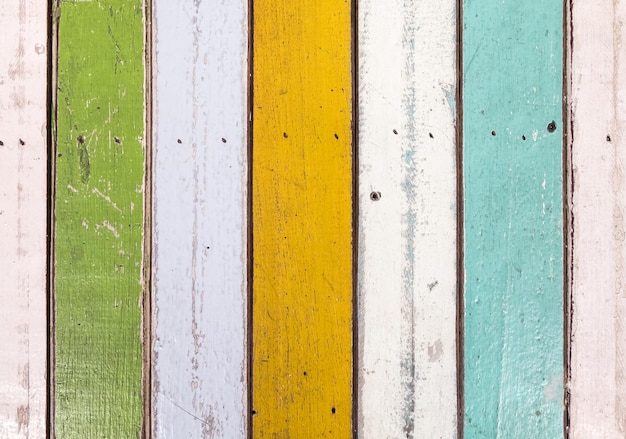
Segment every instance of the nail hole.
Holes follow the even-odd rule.
[[[396,136],[398,133],[399,132],[395,129],[393,129],[393,132]]]
[[[288,138],[288,134],[285,132],[284,131],[283,136],[284,138]]]
[[[57,156],[58,158],[62,157],[62,153],[58,153]]]
[[[607,135],[606,137],[606,141],[609,142],[611,142],[611,138],[610,135]]]
[[[182,144],[182,140],[181,139],[177,139],[177,143],[180,144]]]
[[[0,146],[4,146],[4,145],[3,141],[0,141]]]
[[[335,414],[336,413],[336,409],[337,408],[333,407],[331,409],[332,414]]]
[[[77,141],[80,143],[78,144],[84,144],[85,141],[84,136],[80,135],[77,137]]]
[[[304,376],[307,376],[307,372],[305,370],[303,373]]]
[[[257,411],[256,410],[252,410],[251,413],[252,415],[256,415],[257,413]]]
[[[496,136],[496,132],[493,130],[492,129],[491,134],[492,136]]]
[[[373,201],[379,201],[381,198],[381,193],[377,191],[372,191],[370,195],[370,199]]]
[[[522,140],[525,141],[526,140],[526,136],[524,135],[522,135]]]
[[[121,144],[121,140],[116,136],[114,136],[114,142],[117,144]]]
[[[334,135],[335,139],[339,139],[338,135],[335,133]]]
[[[227,140],[225,138],[221,138],[222,143],[227,143]]]
[[[429,137],[432,139],[434,139],[434,137],[432,133],[429,133]]]
[[[548,132],[552,133],[556,131],[557,126],[555,121],[551,121],[548,125],[547,128]]]
[[[22,146],[26,145],[25,144],[24,139],[23,141],[20,137],[19,142],[19,144]]]

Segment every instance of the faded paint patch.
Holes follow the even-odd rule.
[[[436,362],[442,357],[443,353],[443,345],[441,339],[439,339],[433,344],[429,344],[428,347],[428,352],[429,362]]]
[[[25,437],[28,437],[28,429],[30,417],[30,407],[22,405],[17,408],[16,420],[18,427],[18,433],[24,432]]]
[[[544,397],[546,401],[557,401],[562,400],[563,396],[563,378],[561,375],[557,375],[551,377],[547,384],[543,384],[544,392]]]

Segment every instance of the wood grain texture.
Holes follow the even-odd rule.
[[[352,168],[351,3],[328,0],[295,2],[283,0],[259,0],[254,3],[253,153],[252,173],[253,229],[253,412],[252,425],[254,438],[295,438],[350,437],[352,429]]]
[[[143,5],[141,0],[103,0],[97,1],[61,1],[58,29],[58,63],[57,136],[55,216],[55,357],[54,431],[57,438],[138,438],[142,422],[142,275],[144,214],[144,38]]]
[[[464,375],[465,407],[464,438],[555,438],[563,436],[563,335],[562,104],[562,10],[563,2],[531,0],[523,2],[492,0],[480,2],[465,0],[463,6],[464,183],[465,269],[465,328]]]
[[[456,40],[456,3],[452,1],[436,2],[368,0],[359,4],[359,303],[359,415],[359,437],[376,439],[417,438],[456,438],[456,167],[455,148]]]
[[[153,0],[155,54],[154,83],[153,236],[153,438],[244,438],[247,425],[246,351],[247,243],[247,157],[247,14],[245,2],[214,0],[200,2]]]
[[[571,201],[573,222],[572,251],[572,304],[570,437],[575,439],[626,438],[626,282],[624,278],[626,262],[625,227],[626,176],[624,171],[626,132],[626,54],[624,22],[626,18],[626,3],[618,0],[577,1],[572,2],[571,92],[573,193]]]
[[[0,438],[40,438],[45,436],[46,408],[46,378],[47,306],[46,273],[47,249],[46,238],[47,224],[46,203],[47,179],[47,5],[33,0],[5,0],[0,3],[0,27],[5,35],[0,46],[0,265],[0,335]]]

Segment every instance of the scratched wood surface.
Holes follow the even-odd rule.
[[[246,311],[247,281],[246,214],[247,162],[247,14],[245,2],[215,0],[200,2],[153,0],[155,55],[154,61],[153,256],[153,432],[153,438],[244,438],[247,425]]]
[[[292,438],[350,437],[352,429],[352,166],[351,3],[330,0],[295,2],[284,0],[259,0],[254,3],[252,206],[253,232],[253,304],[252,425],[254,438]]]
[[[54,432],[58,438],[136,438],[140,435],[142,419],[142,315],[144,203],[144,40],[143,3],[139,0],[102,0],[96,1],[61,1],[58,12],[58,75],[56,115],[58,121],[55,182],[54,287],[55,307]]]
[[[626,132],[626,54],[624,22],[626,18],[626,2],[605,0],[584,1],[575,0],[572,4],[571,91],[572,143],[572,215],[573,221],[572,252],[572,301],[570,438],[575,439],[626,438],[626,282],[624,278],[626,262],[625,227],[626,176],[624,172]]]
[[[465,397],[464,438],[556,438],[564,435],[563,414],[563,335],[562,104],[562,14],[563,4],[559,1],[532,0],[521,2],[490,0],[480,2],[465,0],[463,7],[463,81],[465,276],[464,387]]]
[[[456,3],[452,1],[435,2],[368,0],[359,4],[359,295],[359,382],[358,409],[359,437],[376,439],[389,438],[452,438],[456,437],[456,197],[455,119],[456,67]]]
[[[0,3],[0,27],[4,35],[0,48],[0,231],[0,328],[0,438],[40,438],[45,436],[46,388],[46,306],[46,244],[47,216],[46,212],[47,126],[46,122],[47,78],[47,5],[33,0],[5,0]]]

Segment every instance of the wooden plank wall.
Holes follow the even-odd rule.
[[[58,0],[48,7],[32,0],[7,0],[0,3],[0,25],[7,36],[0,47],[0,333],[0,411],[0,438],[87,438],[268,437],[455,438],[626,438],[626,327],[624,189],[624,2],[603,0],[562,2],[493,0],[428,2],[389,0],[299,2],[255,0],[249,12],[247,2],[160,0]]]
[[[353,365],[352,358],[353,289],[352,278],[352,171],[352,110],[351,3],[328,0],[313,2],[295,2],[284,0],[259,0],[254,3],[253,26],[252,185],[253,256],[252,327],[252,433],[255,438],[322,437],[350,437],[352,428]]]
[[[555,438],[564,435],[563,270],[563,167],[562,76],[563,2],[539,0],[519,2],[492,0],[477,2],[466,0],[463,5],[463,141],[465,306],[464,327],[464,438]]]
[[[47,6],[35,0],[7,0],[0,2],[0,28],[5,36],[0,44],[0,303],[0,412],[0,438],[40,438],[45,436],[46,414],[46,369],[47,315],[46,304],[47,218],[46,203],[47,181],[47,21]]]
[[[143,415],[142,304],[144,285],[143,267],[145,130],[144,125],[144,35],[143,4],[141,0],[104,0],[97,2],[61,1],[58,12],[58,76],[56,109],[57,127],[56,136],[54,222],[54,344],[53,431],[57,438],[132,438],[140,436]]]
[[[626,177],[624,168],[626,133],[626,52],[624,22],[626,18],[626,2],[598,0],[589,2],[576,0],[572,2],[571,21],[572,26],[570,88],[572,131],[572,265],[571,393],[570,434],[572,439],[626,438],[626,282],[624,278],[626,263],[625,228]]]
[[[153,226],[153,350],[152,354],[153,438],[245,438],[247,414],[246,320],[247,316],[247,118],[247,13],[244,3],[217,0],[201,2],[154,0],[154,56],[153,74],[154,93]]]
[[[456,346],[456,140],[455,129],[456,107],[456,1],[433,2],[370,0],[359,4],[359,155],[358,350],[359,356],[358,431],[361,438],[451,438],[456,436],[457,411]]]

